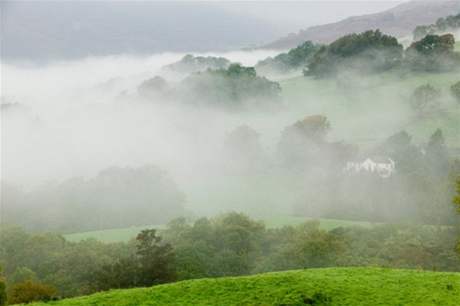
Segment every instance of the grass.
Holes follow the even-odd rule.
[[[144,226],[134,226],[125,228],[115,229],[111,229],[92,231],[76,233],[68,234],[64,235],[65,239],[69,241],[76,242],[87,239],[94,239],[105,242],[124,242],[129,240],[135,237],[142,230],[151,228],[160,229],[165,226],[159,225],[146,225]]]
[[[88,239],[94,239],[105,242],[125,242],[135,237],[141,230],[150,228],[161,229],[165,227],[165,225],[147,225],[143,226],[135,226],[126,228],[92,231],[68,234],[63,236],[69,241],[76,242]],[[369,227],[373,226],[375,223],[363,221],[354,221],[334,219],[316,219],[303,217],[287,216],[280,215],[280,216],[267,217],[260,220],[269,228],[279,228],[284,226],[293,225],[293,226],[301,224],[308,221],[316,220],[320,222],[320,228],[327,230],[331,230],[340,227],[356,226]]]
[[[403,270],[376,268],[326,268],[270,273],[250,276],[192,280],[146,288],[140,288],[125,290],[114,290],[87,296],[53,302],[30,304],[36,306],[52,305],[61,306],[105,305],[116,306],[153,305],[277,305],[366,306],[429,306],[433,305],[446,306],[458,306],[460,302],[460,273],[433,272],[412,270]]]
[[[460,142],[458,136],[460,129],[458,122],[460,115],[460,105],[450,96],[450,86],[460,80],[460,72],[450,72],[448,73],[420,73],[407,76],[399,76],[393,73],[384,73],[364,78],[354,75],[340,77],[336,79],[317,79],[302,76],[281,81],[284,99],[290,103],[295,111],[293,115],[297,120],[303,116],[311,114],[325,114],[331,123],[330,139],[334,140],[357,144],[362,148],[366,148],[378,143],[395,133],[405,129],[414,136],[414,141],[423,144],[438,127],[442,129],[448,145],[456,148],[460,147]],[[416,87],[428,83],[441,90],[443,95],[441,112],[420,117],[412,110],[408,101]]]

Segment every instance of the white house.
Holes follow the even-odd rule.
[[[388,178],[394,174],[395,170],[395,163],[392,159],[388,158],[388,162],[386,163],[380,162],[376,162],[369,158],[368,158],[361,162],[347,162],[345,167],[344,172],[357,174],[363,172],[374,173],[383,178]]]

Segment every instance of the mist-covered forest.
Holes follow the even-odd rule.
[[[286,51],[256,49],[219,52],[165,53],[150,55],[111,55],[37,63],[2,60],[1,118],[2,126],[0,257],[0,305],[55,300],[113,289],[141,287],[201,278],[248,275],[287,270],[333,267],[375,267],[460,272],[460,54],[458,14],[415,28],[411,44],[375,29],[345,35],[328,44],[308,41]],[[133,231],[106,242],[93,233]],[[327,306],[335,297],[320,297]]]

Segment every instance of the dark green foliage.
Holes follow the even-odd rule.
[[[273,58],[270,57],[257,63],[255,68],[259,71],[276,73],[286,73],[290,71],[295,70],[304,69],[309,62],[313,56],[319,49],[320,47],[316,45],[310,41],[307,41],[300,45],[295,48],[291,49],[286,53],[282,53],[278,55]]]
[[[171,223],[169,227],[164,233],[165,239],[173,244],[176,250],[177,256],[177,270],[180,278],[193,278],[209,276],[216,276],[249,274],[257,263],[258,257],[261,255],[265,230],[263,224],[256,222],[241,214],[231,213],[210,220],[205,218],[195,221],[193,225],[188,224],[182,219]]]
[[[270,243],[270,255],[265,257],[258,264],[256,271],[277,271],[294,269],[299,268],[315,268],[335,265],[343,250],[343,241],[336,234],[319,229],[319,222],[309,222],[296,227],[287,227],[276,230],[272,230],[267,233]]]
[[[414,91],[411,98],[411,106],[417,113],[422,114],[430,113],[438,110],[440,106],[440,99],[441,95],[440,91],[435,88],[429,84],[425,84],[417,87]]]
[[[8,290],[8,303],[10,304],[29,303],[35,301],[49,301],[55,298],[57,294],[57,290],[53,287],[43,283],[37,282],[30,280],[26,280],[26,281],[12,285]]]
[[[451,15],[444,18],[439,18],[435,24],[419,26],[416,27],[413,33],[414,40],[420,40],[426,36],[453,30],[460,28],[460,14],[455,15]]]
[[[104,265],[115,261],[117,256],[128,256],[131,251],[126,245],[118,244],[106,244],[92,240],[88,240],[77,243],[72,243],[64,240],[61,236],[54,234],[30,234],[16,227],[8,227],[2,226],[0,230],[0,262],[2,262],[9,285],[26,281],[43,282],[57,288],[60,296],[74,296],[93,292],[92,286],[94,279],[94,272]]]
[[[27,193],[6,186],[2,195],[2,200],[6,218],[10,222],[30,229],[47,230],[57,230],[63,232],[79,231],[123,227],[135,225],[156,224],[164,223],[173,218],[184,214],[183,202],[185,197],[165,172],[155,166],[144,166],[137,168],[122,168],[114,167],[103,170],[95,177],[90,179],[76,178],[69,179],[59,184],[50,184],[43,186],[36,191]]]
[[[209,69],[215,70],[216,69],[226,69],[231,64],[230,61],[225,58],[221,57],[214,57],[210,56],[206,57],[200,56],[194,56],[190,54],[186,54],[180,61],[163,67],[163,69],[175,72],[182,73],[192,73],[202,71]]]
[[[460,103],[460,81],[456,83],[450,87],[451,92],[455,99]]]
[[[433,72],[450,71],[458,68],[460,64],[460,53],[454,52],[455,40],[454,36],[451,34],[446,34],[444,35],[427,35],[422,39],[413,43],[406,51],[405,62],[409,69],[416,71],[424,71]]]
[[[419,268],[452,271],[460,271],[460,260],[454,249],[458,238],[456,230],[451,227],[382,225],[369,228],[352,227],[335,229],[330,231],[320,229],[318,222],[308,222],[304,224],[268,230],[264,225],[241,214],[231,213],[209,219],[201,218],[190,224],[183,219],[173,220],[162,233],[164,243],[153,229],[138,234],[138,239],[127,244],[104,244],[89,240],[78,243],[70,243],[55,235],[30,235],[18,229],[2,229],[0,245],[0,261],[5,263],[5,276],[17,279],[21,284],[27,281],[47,283],[57,288],[61,297],[79,295],[112,288],[127,288],[193,278],[245,275],[260,272],[319,267],[376,265],[405,268]],[[23,267],[34,273],[32,279],[26,275],[30,275]],[[25,275],[23,279],[17,278],[18,274]],[[315,298],[311,293],[304,298]]]
[[[355,70],[361,72],[381,72],[392,68],[398,65],[402,59],[403,47],[398,42],[396,38],[383,34],[378,30],[374,31],[369,31],[359,34],[351,34],[340,38],[327,46],[323,46],[315,55],[305,72],[306,75],[312,75],[318,77],[324,77],[334,75],[341,70]]]
[[[138,235],[136,239],[137,241],[137,249],[136,254],[138,258],[140,266],[140,271],[137,275],[140,279],[141,286],[149,286],[160,283],[174,281],[176,278],[176,274],[174,262],[175,258],[175,254],[171,245],[167,243],[163,243],[161,237],[157,236],[156,230],[143,230]]]
[[[279,84],[262,77],[257,76],[255,69],[252,67],[245,67],[238,64],[231,64],[228,69],[210,70],[193,74],[187,78],[179,85],[178,94],[185,103],[194,103],[214,107],[234,110],[249,109],[269,109],[279,104],[281,88]]]
[[[163,243],[161,237],[157,236],[156,230],[144,230],[139,233],[136,239],[136,253],[128,257],[121,258],[116,262],[112,264],[103,266],[96,274],[95,287],[99,290],[105,290],[113,288],[121,288],[144,287],[167,282],[171,282],[176,279],[175,262],[175,254],[171,245],[167,243]]]
[[[6,286],[4,278],[0,276],[0,306],[2,306],[6,305],[7,301],[6,288]],[[1,273],[1,269],[0,271]]]

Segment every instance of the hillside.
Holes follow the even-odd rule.
[[[356,306],[383,305],[387,306],[398,305],[426,306],[433,305],[453,306],[458,304],[460,297],[460,274],[407,270],[400,270],[376,268],[326,268],[262,274],[251,276],[193,280],[152,287],[126,290],[114,290],[93,295],[54,302],[30,304],[35,306],[48,305],[65,306],[98,305],[124,306],[131,305],[325,305]]]
[[[402,4],[392,9],[378,13],[360,16],[350,17],[344,20],[334,23],[316,26],[300,31],[296,34],[291,34],[266,45],[262,47],[265,49],[285,49],[292,48],[308,40],[319,43],[329,43],[344,35],[352,33],[357,33],[372,29],[378,29],[387,34],[398,37],[402,37],[410,35],[417,25],[421,25],[434,23],[438,18],[453,14],[460,11],[460,1],[456,0],[446,0],[442,1],[413,1]]]
[[[411,77],[397,78],[389,74],[383,74],[362,79],[354,77],[356,82],[354,85],[342,77],[338,80],[326,79],[316,79],[308,77],[298,77],[281,81],[284,98],[301,107],[304,113],[325,113],[334,125],[331,133],[331,138],[357,144],[363,147],[381,142],[389,136],[401,130],[405,130],[412,135],[417,143],[424,143],[436,128],[442,128],[448,147],[459,148],[460,144],[458,137],[459,130],[458,119],[460,110],[457,104],[452,101],[448,100],[442,110],[425,117],[418,118],[412,114],[407,104],[403,104],[401,97],[409,98],[414,89],[418,86],[428,83],[440,89],[445,94],[445,99],[449,98],[449,86],[460,79],[460,74],[456,72],[435,74],[421,73]],[[385,114],[394,114],[391,118],[385,116],[375,117],[370,114],[378,113]],[[352,116],[357,116],[362,119],[355,123],[348,120]],[[345,86],[349,91],[342,91]],[[321,100],[321,105],[315,102]],[[368,128],[362,129],[363,124]]]

